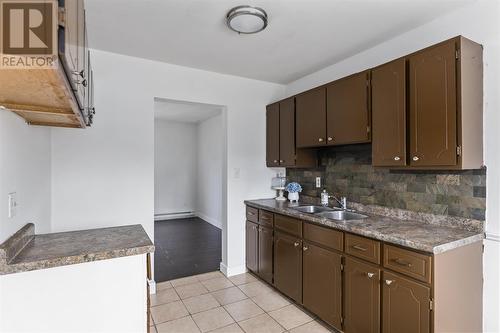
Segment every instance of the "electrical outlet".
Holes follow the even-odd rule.
[[[8,218],[13,218],[16,214],[17,203],[16,196],[16,192],[12,192],[8,194]]]
[[[316,177],[316,188],[321,188],[321,177]]]

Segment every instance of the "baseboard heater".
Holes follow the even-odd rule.
[[[172,213],[156,214],[154,215],[154,219],[155,221],[166,220],[184,218],[194,217],[196,216],[194,212],[174,212],[176,213]]]

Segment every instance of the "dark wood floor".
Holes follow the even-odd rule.
[[[219,270],[221,259],[221,230],[205,221],[197,217],[162,221],[155,221],[155,245],[156,249],[154,257],[155,259],[154,263],[155,277],[156,282],[166,281],[177,278]]]

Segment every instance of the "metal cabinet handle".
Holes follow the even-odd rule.
[[[385,280],[385,284],[389,286],[390,285],[395,281],[393,280]]]
[[[279,160],[280,163],[284,163],[284,160]]]
[[[419,159],[419,157],[417,156],[413,156],[412,160],[414,161],[418,161]]]
[[[412,267],[412,264],[409,262],[399,258],[395,259],[394,258],[394,262],[402,266],[411,267]]]
[[[257,229],[256,226],[252,226],[252,229],[255,230]]]
[[[297,241],[297,242],[294,243],[294,246],[297,247],[301,244]]]
[[[318,140],[319,142],[323,142],[325,140],[323,138],[319,138]]]
[[[303,251],[307,251],[309,249],[308,246],[304,246],[303,249]]]
[[[252,212],[248,212],[248,215],[253,216],[256,214]]]
[[[359,245],[354,245],[351,247],[357,250],[362,251],[364,252],[368,250],[367,249]]]
[[[333,138],[332,137],[328,137],[327,140],[329,141],[333,141]]]
[[[394,159],[396,161],[400,161],[401,158],[399,156],[395,156]]]
[[[77,80],[73,81],[77,84],[80,84],[84,86],[85,87],[87,87],[87,80],[85,79],[81,80]]]
[[[374,277],[375,273],[367,272],[367,277],[371,279],[372,278]]]
[[[81,76],[83,79],[85,76],[85,71],[83,70],[79,71],[72,71],[72,74],[76,76]]]
[[[274,163],[278,163],[278,160],[273,160]]]

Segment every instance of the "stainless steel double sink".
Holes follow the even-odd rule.
[[[310,205],[305,205],[303,206],[291,207],[291,208],[300,212],[311,214],[330,219],[340,221],[355,220],[364,219],[369,216],[347,210],[343,210],[326,207],[322,206]]]

